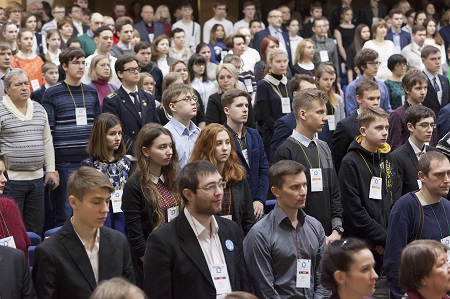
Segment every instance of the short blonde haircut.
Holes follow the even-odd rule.
[[[96,72],[96,67],[98,64],[102,59],[107,59],[108,61],[109,66],[110,64],[110,62],[108,57],[101,55],[97,55],[92,59],[90,67],[88,76],[91,81],[97,81],[99,78]],[[110,66],[110,74],[108,78],[105,78],[109,81],[111,79],[112,75],[112,70]]]
[[[130,298],[130,295],[138,294],[142,296],[142,298],[148,298],[142,290],[138,287],[130,283],[123,278],[119,277],[115,277],[108,280],[103,281],[96,287],[94,291],[91,295],[89,299],[125,299]]]
[[[234,77],[236,82],[234,86],[231,88],[238,88],[238,79],[239,73],[235,66],[233,64],[229,63],[223,63],[218,66],[216,72],[216,79],[218,83],[218,81],[219,73],[224,69],[231,73]],[[217,86],[218,93],[221,93],[225,91],[220,87],[219,83]]]

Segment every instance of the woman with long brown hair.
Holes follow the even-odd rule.
[[[170,131],[156,123],[148,123],[140,130],[135,144],[136,170],[124,187],[122,209],[125,215],[126,226],[131,245],[131,250],[137,285],[142,287],[143,279],[143,261],[148,235],[154,230],[174,219],[180,211],[181,200],[176,186],[175,179],[178,168],[178,156]]]
[[[234,140],[229,131],[222,125],[213,123],[207,126],[202,130],[195,144],[193,152],[189,161],[201,160],[205,160],[209,161],[217,167],[220,174],[227,185],[223,195],[221,216],[234,221],[240,226],[244,234],[246,235],[255,222],[253,210],[253,204],[252,195],[246,177],[245,169],[239,164],[235,146]]]

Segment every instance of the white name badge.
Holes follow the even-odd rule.
[[[320,56],[321,63],[322,62],[328,62],[329,60],[329,56],[327,51],[325,50],[323,50],[319,52]]]
[[[179,206],[175,206],[175,207],[168,208],[167,212],[168,222],[170,222],[176,218],[179,214]]]
[[[437,94],[437,98],[438,96],[439,101],[441,101],[443,93],[442,91],[438,91]]]
[[[224,58],[228,53],[228,51],[221,51],[221,58],[222,62]],[[240,72],[239,69],[238,72]]]
[[[290,99],[289,97],[283,97],[282,99],[281,97],[282,109],[282,113],[285,114],[289,113],[291,112]]]
[[[320,168],[312,168],[310,169],[311,183],[311,192],[318,192],[323,191],[323,186],[322,173]]]
[[[402,95],[401,98],[402,106],[405,102],[405,95]]]
[[[249,165],[249,161],[247,149],[243,149],[245,150],[242,150],[242,155],[243,153],[244,158],[248,165]]]
[[[16,243],[15,245],[14,237],[12,236],[7,237],[2,239],[0,239],[0,246],[10,247],[12,248],[16,248]]]
[[[311,274],[311,260],[307,259],[297,259],[297,264],[296,283],[296,287],[299,288],[310,288]]]
[[[382,178],[373,176],[371,180],[370,185],[369,198],[381,200],[382,198]]]
[[[35,91],[40,88],[39,81],[36,79],[32,80],[31,79],[31,83],[33,91]]]
[[[246,79],[244,80],[247,92],[252,93],[253,93],[253,89],[252,80],[250,79]]]
[[[447,247],[448,248],[450,248],[450,236],[448,236],[446,237],[442,239],[441,238],[441,243]]]
[[[422,189],[422,183],[420,179],[417,180],[418,188],[421,189]]]
[[[154,34],[153,33],[149,33],[148,36],[148,37],[150,41],[150,43],[153,43],[154,39]]]
[[[233,220],[232,217],[232,215],[222,215],[221,217],[226,219]]]
[[[117,213],[124,212],[121,210],[122,200],[123,190],[116,190],[111,193],[111,199],[112,203],[113,213]]]
[[[226,264],[218,264],[216,265],[212,265],[210,268],[211,274],[216,291],[217,295],[227,294],[232,292],[231,286],[229,278]]]
[[[86,108],[75,108],[76,121],[76,125],[78,126],[87,125],[87,119]]]
[[[329,130],[334,131],[336,129],[335,116],[336,115],[327,115],[328,122],[329,128]]]

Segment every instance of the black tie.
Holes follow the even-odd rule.
[[[141,112],[141,107],[140,102],[138,98],[138,93],[136,92],[132,92],[128,93],[134,98],[134,104],[138,112]]]

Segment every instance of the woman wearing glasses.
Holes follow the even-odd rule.
[[[333,241],[328,245],[321,262],[322,269],[320,278],[323,286],[333,292],[330,299],[368,299],[375,291],[375,283],[378,278],[374,268],[375,264],[374,257],[364,241],[358,239],[350,238]]]
[[[223,125],[217,124],[210,124],[203,129],[195,144],[193,152],[190,161],[201,160],[207,160],[216,166],[225,183],[223,186],[224,190],[222,202],[222,210],[220,214],[223,217],[235,221],[241,228],[245,236],[255,222],[253,210],[253,203],[251,191],[247,182],[244,168],[239,164],[235,146],[234,140],[229,131]],[[216,185],[203,191],[212,193],[216,191]]]
[[[176,186],[175,179],[178,168],[178,156],[170,131],[156,123],[149,123],[142,127],[139,133],[135,144],[136,170],[124,187],[122,207],[125,217],[125,223],[131,246],[131,250],[137,285],[142,288],[143,278],[143,262],[147,237],[154,230],[174,219],[181,210],[181,200]]]

